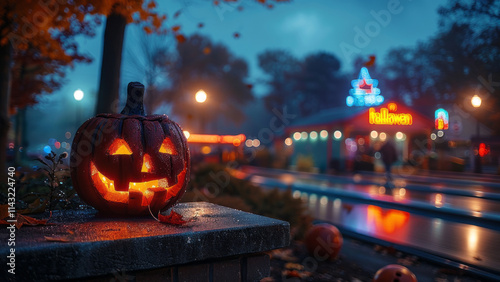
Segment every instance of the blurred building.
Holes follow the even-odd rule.
[[[383,142],[391,139],[396,146],[399,156],[396,166],[400,169],[406,166],[434,170],[453,170],[462,171],[472,166],[474,153],[478,155],[480,139],[486,140],[491,134],[491,130],[477,122],[469,115],[458,109],[452,108],[446,111],[447,115],[444,121],[442,114],[438,117],[426,115],[412,108],[396,102],[385,102],[378,106],[364,107],[342,107],[323,111],[303,119],[296,121],[286,128],[287,141],[293,151],[289,165],[294,169],[324,172],[367,170],[383,170],[378,151]],[[476,140],[477,125],[480,129],[480,138]],[[475,140],[475,148],[471,140]],[[489,156],[493,153],[490,149]],[[485,148],[491,148],[486,144]],[[312,168],[308,169],[309,164]]]

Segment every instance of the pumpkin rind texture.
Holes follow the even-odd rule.
[[[316,257],[321,260],[328,260],[332,261],[337,259],[343,244],[343,238],[339,230],[334,226],[330,224],[325,223],[315,225],[306,233],[304,241],[306,247],[309,253],[312,257]]]
[[[130,103],[131,92],[136,89],[132,87],[129,86],[129,95],[126,108],[121,114],[101,114],[88,120],[78,129],[73,141],[71,155],[71,175],[74,187],[81,199],[101,212],[108,214],[125,215],[139,215],[149,213],[149,209],[155,214],[173,206],[184,194],[189,180],[190,166],[190,156],[187,141],[180,126],[165,115],[142,116],[140,111],[126,110],[129,104],[138,105],[142,108],[142,96]]]

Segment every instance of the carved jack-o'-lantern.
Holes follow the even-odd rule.
[[[153,115],[145,116],[143,105],[144,86],[136,81],[128,84],[127,103],[121,114],[101,114],[85,122],[78,130],[74,138],[71,154],[71,174],[74,186],[79,196],[87,203],[104,213],[137,215],[149,212],[148,205],[154,213],[172,207],[184,194],[189,179],[190,159],[187,141],[179,125],[171,120],[165,115]]]

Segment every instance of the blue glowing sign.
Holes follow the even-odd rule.
[[[371,78],[369,73],[366,67],[362,67],[358,79],[352,80],[351,84],[353,88],[349,92],[350,96],[346,97],[346,103],[348,107],[355,106],[376,106],[382,104],[384,101],[384,97],[380,94],[380,90],[381,89],[377,88],[378,84],[378,80]]]

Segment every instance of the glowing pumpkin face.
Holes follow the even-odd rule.
[[[144,90],[143,85],[130,83],[127,105],[121,114],[102,114],[88,120],[79,129],[75,135],[71,155],[71,173],[74,186],[78,194],[85,202],[106,213],[135,215],[149,213],[148,205],[154,213],[172,207],[183,195],[189,178],[189,152],[186,139],[179,125],[172,121],[165,115],[157,115],[145,116],[142,107],[142,94]]]

